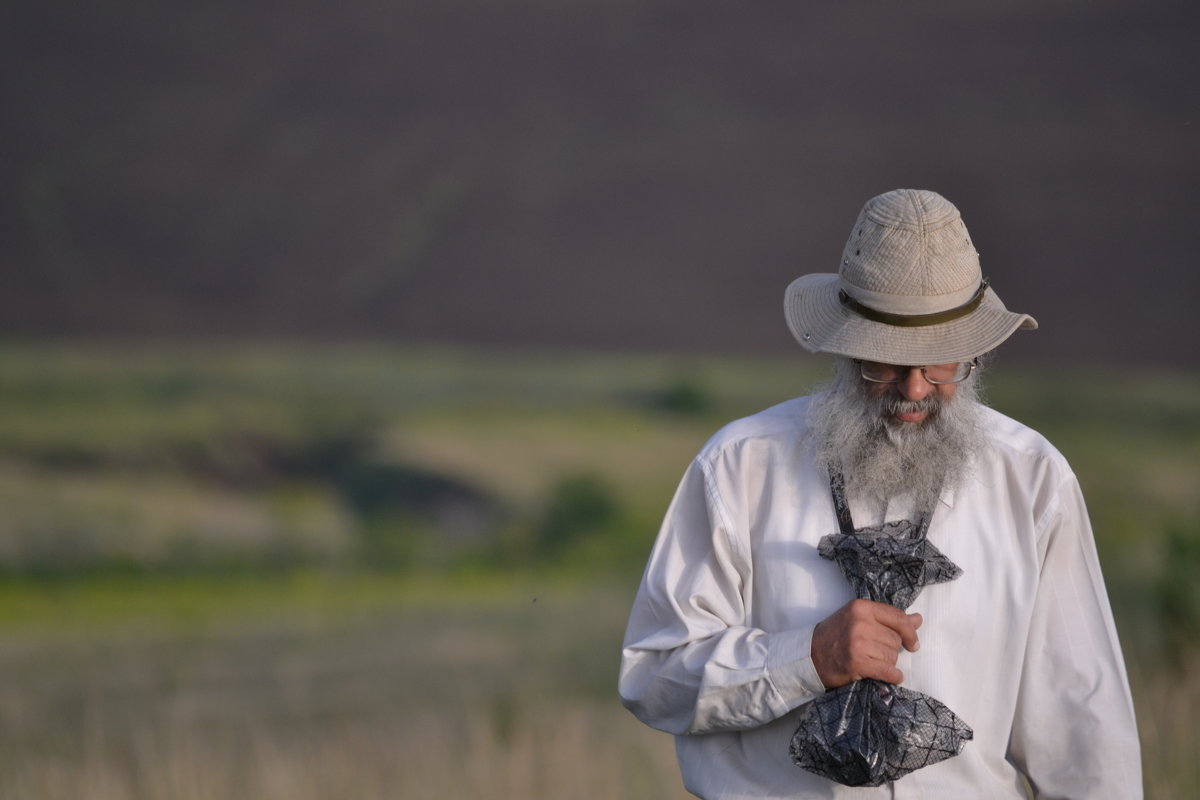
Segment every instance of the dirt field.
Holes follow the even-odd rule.
[[[1043,329],[1005,348],[1013,360],[1200,363],[1193,306],[1200,290],[1194,263],[1200,148],[1196,148],[1199,6],[1176,0],[970,4],[939,2],[803,5],[631,0],[605,4],[447,0],[343,6],[312,0],[291,6],[284,20],[270,4],[221,2],[169,8],[126,2],[73,9],[22,0],[3,12],[0,214],[10,222],[0,240],[0,332],[21,335],[336,337],[742,352],[793,348],[777,311],[783,287],[799,273],[834,270],[848,228],[866,197],[901,185],[938,189],[961,207],[994,285],[1010,306],[1037,316]]]

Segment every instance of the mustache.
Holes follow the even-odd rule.
[[[881,416],[894,416],[899,414],[926,413],[933,415],[940,411],[946,404],[945,399],[939,395],[931,394],[918,401],[910,400],[900,397],[880,397],[878,403]]]

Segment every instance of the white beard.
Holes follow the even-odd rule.
[[[810,422],[816,439],[818,461],[826,470],[840,469],[845,477],[847,497],[860,499],[878,508],[885,508],[891,499],[910,499],[919,508],[930,508],[943,489],[958,487],[968,476],[973,457],[986,443],[980,425],[982,408],[978,396],[978,382],[975,374],[960,384],[948,402],[935,392],[918,402],[902,400],[891,389],[873,397],[855,362],[839,358],[833,382],[814,401],[810,409]],[[907,423],[894,419],[895,412],[924,411],[930,413],[922,423]]]

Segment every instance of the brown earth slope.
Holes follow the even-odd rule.
[[[1036,314],[1043,330],[1016,338],[1008,351],[1019,358],[1200,363],[1198,248],[1199,6],[1181,0],[999,3],[880,2],[824,4],[630,0],[597,4],[566,0],[244,3],[37,3],[21,0],[1,10],[0,219],[0,332],[17,335],[348,337],[600,347],[754,350],[792,348],[779,312],[781,290],[797,273],[833,270],[850,223],[867,196],[902,185],[938,189],[963,208],[988,273],[1010,306]]]

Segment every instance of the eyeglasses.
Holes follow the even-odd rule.
[[[919,370],[927,382],[934,385],[956,384],[966,380],[973,372],[978,365],[978,358],[971,361],[945,364],[920,366],[905,366],[885,364],[867,361],[857,360],[862,378],[870,382],[887,384],[898,383],[906,378],[911,370]]]

